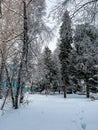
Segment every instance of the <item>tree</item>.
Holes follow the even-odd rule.
[[[58,87],[59,93],[61,89],[62,91],[62,86],[61,73],[61,66],[59,58],[60,49],[59,48],[60,40],[58,40],[58,43],[56,44],[58,44],[56,49],[54,50],[53,55],[53,60],[55,64],[57,73],[56,78],[56,83]]]
[[[74,20],[78,20],[79,23],[79,21],[82,22],[96,22],[97,20],[98,9],[97,8],[98,0],[81,0],[83,1],[79,0],[77,1],[75,0],[63,0],[59,2],[57,2],[57,3],[55,7],[54,7],[52,11],[54,13],[52,14],[54,19],[54,16],[57,20],[61,20],[62,16],[64,13],[67,8],[70,12],[70,17]]]
[[[65,11],[62,21],[62,24],[60,30],[60,38],[61,42],[59,46],[60,48],[60,52],[59,57],[61,65],[61,73],[64,86],[64,97],[66,97],[66,88],[65,88],[67,84],[68,86],[69,82],[69,72],[70,58],[71,51],[72,47],[71,48],[72,38],[72,33],[71,24],[71,20],[69,14],[69,12],[67,11]]]
[[[9,1],[2,1],[2,16],[0,20],[0,89],[2,90],[2,83],[4,79],[3,75],[4,75],[5,64],[7,64],[7,60],[8,62],[10,58],[11,60],[11,56],[15,54],[12,54],[13,52],[15,53],[16,51],[16,47],[19,41],[19,37],[20,37],[19,33],[21,32],[21,27],[22,27],[20,23],[23,23],[22,22],[22,21],[20,22],[20,18],[21,20],[20,16],[19,16],[15,13],[14,15],[14,13],[10,8],[12,7],[20,12],[19,8],[20,9],[21,9],[20,6],[20,4],[16,1],[18,0],[16,0],[14,4],[13,5],[11,0],[7,0]],[[2,91],[0,91],[0,96],[2,92]],[[12,49],[13,47],[14,48],[13,50],[15,51],[12,51]],[[17,27],[17,28],[14,27],[18,26]],[[18,41],[17,39],[18,36]],[[10,51],[10,55],[9,53]]]
[[[14,96],[15,102],[14,102],[16,110],[19,106],[19,101],[22,102],[21,99],[23,99],[23,93],[22,95],[23,88],[21,88],[21,85],[26,83],[29,77],[27,76],[30,76],[30,80],[31,80],[34,74],[31,72],[35,72],[32,70],[36,70],[37,57],[38,57],[40,51],[41,51],[43,43],[44,35],[46,36],[49,33],[48,31],[49,28],[45,25],[43,18],[43,17],[45,14],[45,0],[35,0],[37,1],[31,0],[29,2],[26,0],[17,1],[19,0],[12,1],[14,0],[9,0],[7,1],[2,1],[2,20],[0,21],[1,27],[0,37],[1,39],[0,46],[1,50],[0,61],[1,65],[0,68],[2,68],[2,63],[6,65],[6,66],[9,71],[8,70],[9,74],[8,78],[9,76],[12,81],[15,77],[15,82],[17,82],[18,86],[17,86],[15,95]],[[12,76],[11,72],[9,68],[10,65],[16,66],[16,72],[17,74]],[[4,76],[0,75],[0,86],[2,83],[3,77]],[[14,61],[15,57],[16,58],[18,62],[16,64]],[[1,75],[3,72],[2,70]],[[3,53],[4,55],[4,56],[2,55]],[[48,32],[48,33],[44,33],[47,32]],[[32,68],[31,66],[32,64]],[[1,85],[0,87],[1,89]]]
[[[55,81],[57,80],[57,76],[56,78],[57,74],[57,69],[56,65],[53,60],[52,58],[52,54],[50,49],[47,47],[45,47],[45,49],[43,53],[43,65],[44,65],[43,69],[44,77],[43,78],[46,85],[46,90],[49,89],[53,89]]]
[[[15,98],[15,107],[17,110],[18,106],[18,100],[20,88],[20,84],[22,83],[22,72],[24,75],[24,73],[23,69],[27,70],[25,71],[25,75],[29,74],[28,73],[28,62],[31,63],[28,60],[28,54],[30,54],[29,51],[32,47],[33,46],[33,54],[35,50],[34,50],[36,48],[36,52],[38,52],[37,50],[40,50],[41,41],[43,38],[42,33],[43,35],[43,31],[45,32],[45,24],[44,26],[42,18],[44,14],[44,12],[43,14],[45,8],[44,3],[45,5],[45,0],[39,1],[40,0],[36,1],[31,1],[30,4],[31,2],[29,10],[26,9],[28,9],[28,5],[25,0],[24,2],[23,0],[23,9],[24,13],[23,11],[24,21],[23,19],[24,23],[23,30],[24,31],[23,36],[23,43],[22,52],[20,64],[18,75],[18,85]],[[33,17],[31,17],[32,13],[31,9],[32,10],[34,11],[33,16]],[[31,19],[33,22],[33,24],[31,23]],[[40,42],[39,46],[37,45],[39,41],[39,44]],[[37,46],[34,48],[35,44]],[[22,102],[23,100],[23,95],[22,97]],[[20,101],[21,103],[21,99],[20,97]],[[28,16],[27,14],[28,11]],[[30,28],[29,26],[30,23]],[[30,18],[34,18],[32,19]],[[29,21],[29,25],[28,23]],[[43,26],[44,28],[42,28]],[[32,31],[31,29],[32,27]]]
[[[24,23],[24,27],[23,25],[24,29],[23,32],[24,30],[23,37],[23,43],[22,52],[21,59],[19,67],[18,78],[17,83],[18,81],[18,86],[16,91],[15,100],[15,109],[19,108],[18,107],[18,104],[19,100],[18,102],[20,89],[21,88],[20,103],[24,102],[23,101],[23,96],[22,92],[23,94],[22,90],[24,90],[20,87],[21,85],[21,81],[22,83],[21,78],[22,74],[23,70],[22,70],[24,66],[24,64],[28,63],[25,61],[27,61],[28,49],[28,39],[27,30],[28,32],[27,23],[27,16],[26,7],[26,3],[27,2],[23,1],[23,11]]]
[[[97,42],[98,42],[97,38],[98,34],[98,31],[94,26],[87,23],[85,24],[77,25],[76,27],[74,39],[74,43],[76,50],[76,56],[77,54],[76,59],[77,64],[76,71],[76,77],[79,79],[83,79],[85,82],[87,86],[86,88],[87,92],[87,97],[89,97],[89,89],[90,85],[89,83],[89,79],[92,78],[95,73],[94,69],[93,69],[96,64],[97,66],[98,62],[98,58],[97,60],[98,52],[98,47]]]

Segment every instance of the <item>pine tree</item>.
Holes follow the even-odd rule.
[[[52,59],[52,55],[51,50],[47,47],[45,47],[44,56],[44,73],[46,85],[48,88],[45,89],[51,89],[52,88],[53,90],[54,81],[56,80],[57,72],[56,65]]]
[[[97,59],[98,53],[98,49],[97,40],[98,32],[96,28],[94,26],[87,23],[85,24],[77,25],[76,28],[74,39],[75,49],[76,47],[76,52],[77,58],[76,56],[77,65],[76,72],[75,76],[76,75],[78,79],[83,79],[85,81],[86,85],[87,98],[89,98],[89,90],[91,83],[90,84],[89,79],[93,78],[93,75],[95,75],[94,66],[98,64],[98,57]]]
[[[64,14],[62,21],[62,24],[60,30],[60,36],[61,42],[59,46],[60,48],[60,52],[59,57],[61,65],[61,70],[62,78],[64,85],[64,99],[66,96],[66,85],[70,84],[69,83],[69,72],[70,58],[71,51],[72,47],[71,48],[72,38],[72,34],[71,23],[71,19],[69,15],[69,13],[67,10]]]
[[[58,47],[54,50],[53,55],[53,60],[55,63],[57,74],[55,78],[56,78],[56,83],[55,81],[56,85],[54,86],[57,86],[57,90],[58,90],[60,94],[60,90],[62,90],[62,86],[61,73],[61,66],[59,58],[60,48],[59,50],[59,45],[56,46]],[[60,42],[59,39],[58,42]],[[57,42],[57,44],[58,44],[58,43]]]

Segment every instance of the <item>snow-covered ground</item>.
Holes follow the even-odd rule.
[[[7,110],[6,109],[4,113],[3,114],[1,110],[0,113],[0,130],[98,130],[98,100],[92,101],[90,99],[86,99],[85,96],[73,95],[68,95],[68,98],[66,99],[63,98],[63,95],[52,95],[48,96],[35,94],[34,95],[30,95],[28,98],[30,102],[21,106],[21,108],[17,110],[12,110],[11,108]]]

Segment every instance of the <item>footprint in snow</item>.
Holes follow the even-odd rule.
[[[87,126],[85,122],[81,123],[81,128],[84,130],[86,129],[86,125]]]

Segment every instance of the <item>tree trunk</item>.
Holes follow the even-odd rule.
[[[1,4],[1,0],[0,1],[0,19],[2,17],[2,13]]]
[[[1,56],[1,60],[0,73],[0,100],[3,96],[2,95],[2,86],[3,74],[5,66],[6,54],[6,50],[5,49],[6,47],[4,42],[1,50],[0,49]]]
[[[17,109],[19,105],[19,98],[20,86],[20,80],[22,68],[22,60],[21,62],[19,71],[18,78],[18,86],[16,91],[15,100],[15,109]]]
[[[27,18],[26,7],[26,3],[27,2],[23,1],[24,15],[23,13],[24,17],[24,34],[23,47],[23,51],[22,49],[23,53],[22,51],[22,56],[19,69],[18,78],[18,86],[16,91],[15,102],[15,109],[17,109],[19,105],[19,103],[20,99],[19,101],[20,87],[21,79],[23,66],[24,64],[24,60],[27,61],[26,58],[27,58],[28,46],[28,42],[27,29]]]
[[[89,90],[89,86],[87,84],[86,89],[86,97],[89,98],[90,94]]]
[[[3,96],[2,95],[2,79],[3,81],[2,77],[3,79],[3,74],[5,63],[3,60],[4,60],[3,55],[2,56],[2,62],[1,60],[2,64],[1,62],[0,75],[0,98],[1,100]]]
[[[63,88],[64,94],[64,98],[68,97],[67,96],[67,92],[66,83],[64,79],[63,81],[64,85]]]
[[[5,65],[6,72],[7,76],[7,78],[8,82],[11,93],[12,105],[14,108],[14,98],[12,86],[8,72],[8,71]]]
[[[1,110],[3,110],[5,103],[9,93],[10,88],[8,88],[4,101],[1,107]]]
[[[64,98],[66,98],[66,86],[64,86]]]
[[[5,66],[7,77],[9,86],[7,91],[5,97],[4,101],[1,107],[1,110],[3,110],[6,100],[8,96],[10,90],[11,90],[11,94],[12,104],[14,108],[14,99],[13,92],[11,84],[10,79],[7,68]]]
[[[23,103],[24,95],[24,82],[22,86],[21,85],[20,97],[20,103]]]

